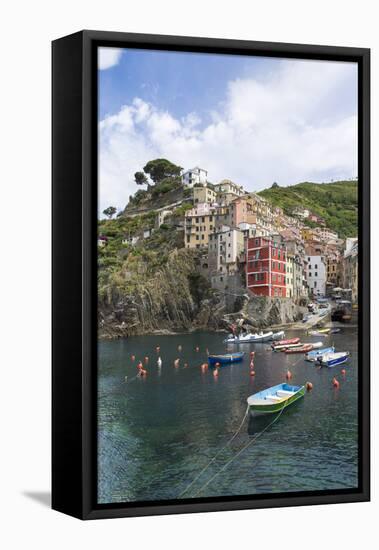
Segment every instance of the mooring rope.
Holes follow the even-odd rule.
[[[251,440],[244,446],[239,450],[237,454],[232,457],[228,462],[199,489],[196,492],[192,497],[195,497],[201,492],[220,474],[241,454],[250,446],[278,420],[283,412],[287,404],[287,401],[282,408],[279,413],[270,424],[269,424]]]
[[[224,446],[219,450],[216,454],[192,481],[192,482],[188,484],[186,488],[180,493],[178,498],[182,497],[189,489],[201,476],[208,468],[217,458],[226,447],[228,447],[237,436],[241,430],[249,411],[249,405],[248,405],[242,420],[237,430]]]

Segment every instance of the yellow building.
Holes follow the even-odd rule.
[[[319,228],[315,228],[305,227],[301,229],[301,234],[302,238],[304,241],[308,241],[321,242],[320,233],[320,232]]]
[[[185,248],[199,248],[208,247],[209,239],[209,234],[214,231],[216,221],[215,208],[207,203],[201,203],[192,209],[187,211],[185,214],[184,230]]]
[[[216,192],[212,189],[206,186],[194,186],[193,189],[193,200],[195,205],[202,203],[207,203],[212,204],[216,202]]]

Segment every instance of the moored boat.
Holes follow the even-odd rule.
[[[242,334],[238,336],[230,335],[228,337],[224,342],[227,343],[259,343],[268,341],[272,339],[273,333],[271,330],[270,332],[264,333],[262,332],[254,334],[250,333],[246,334]]]
[[[321,365],[329,367],[334,367],[344,363],[348,360],[349,356],[349,352],[338,352],[336,353],[327,353],[317,358],[317,360]]]
[[[304,344],[300,342],[298,343],[282,345],[275,346],[273,349],[273,351],[278,352],[282,352],[288,349],[293,349],[302,347]]]
[[[268,388],[250,396],[247,400],[250,412],[269,413],[274,413],[278,412],[305,395],[305,386],[296,386],[283,383],[278,385]]]
[[[297,344],[300,342],[300,338],[299,337],[295,337],[295,338],[280,340],[276,341],[272,343],[272,348],[277,349],[275,348],[283,347],[295,344]]]
[[[244,352],[237,352],[228,354],[213,355],[209,355],[208,358],[208,362],[210,366],[215,365],[218,363],[221,365],[235,362],[242,361],[244,354]]]
[[[335,352],[335,348],[333,346],[331,347],[313,350],[308,352],[305,358],[305,360],[313,362],[317,360],[317,358],[328,353],[333,353]]]
[[[310,352],[313,349],[311,344],[304,344],[303,346],[282,350],[287,354],[306,353]]]

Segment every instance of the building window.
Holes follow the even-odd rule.
[[[318,265],[316,263],[314,267],[316,270],[318,267]]]
[[[315,271],[315,277],[319,276],[318,275],[317,271],[316,273]]]

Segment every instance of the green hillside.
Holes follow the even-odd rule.
[[[291,215],[294,209],[300,206],[309,209],[312,213],[316,214],[324,219],[327,226],[338,233],[341,238],[357,237],[358,227],[358,183],[355,179],[354,181],[341,181],[330,183],[323,183],[319,184],[306,182],[291,186],[286,187],[274,186],[258,193],[274,205],[283,208],[285,213]],[[311,226],[315,226],[309,221],[304,222]]]

